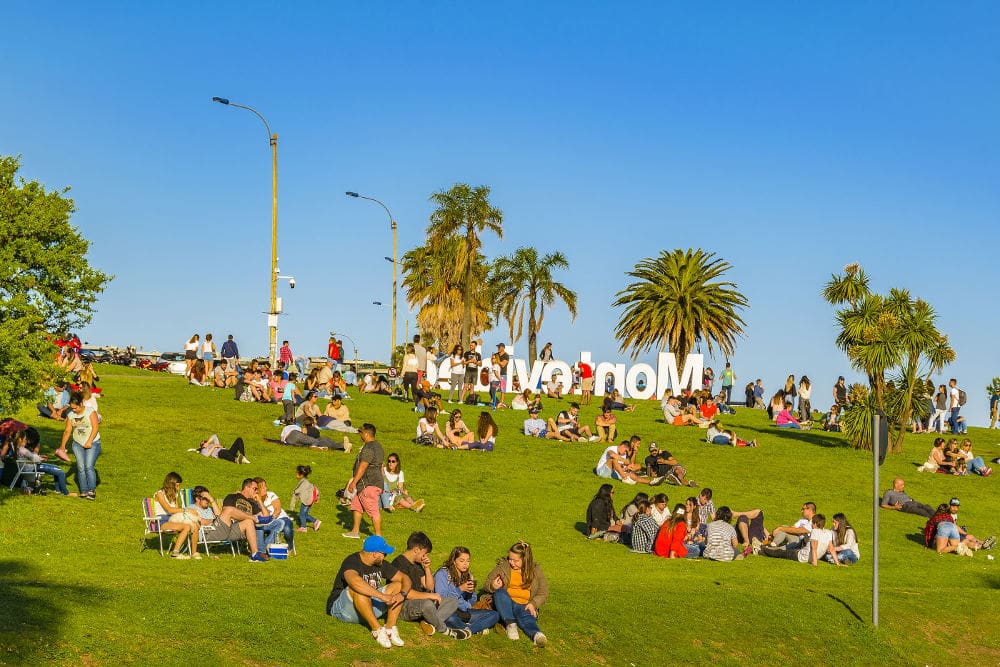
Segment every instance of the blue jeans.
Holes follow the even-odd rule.
[[[265,526],[256,528],[258,548],[260,552],[266,552],[269,545],[275,542],[278,534],[283,533],[286,544],[291,548],[294,542],[294,526],[290,518],[283,517],[275,520]]]
[[[960,410],[960,406],[956,406],[951,409],[948,420],[949,425],[952,433],[957,435],[959,431],[958,421]]]
[[[477,634],[494,625],[500,620],[499,613],[493,610],[473,609],[469,611],[471,617],[469,622],[465,623],[455,613],[446,620],[446,624],[449,628],[458,629],[469,629],[473,634]]]
[[[35,465],[39,471],[53,476],[56,491],[64,496],[69,494],[66,482],[66,476],[64,471],[56,465],[44,462]]]
[[[315,522],[317,519],[310,514],[311,505],[300,504],[299,513],[299,523],[301,527],[308,527],[309,521]]]
[[[842,563],[854,564],[858,562],[858,556],[852,551],[848,550],[844,550],[837,553],[838,560]]]
[[[794,429],[801,429],[801,427],[793,422],[789,422],[782,424],[777,424],[776,426],[777,428]]]
[[[501,622],[505,625],[515,622],[529,638],[533,639],[536,634],[540,632],[536,619],[527,611],[526,606],[513,601],[506,589],[499,589],[493,592],[493,607],[499,614]]]
[[[81,493],[92,493],[96,488],[96,480],[95,463],[101,452],[101,444],[99,439],[95,439],[89,449],[85,449],[81,444],[74,442],[72,446],[77,465],[77,480]]]

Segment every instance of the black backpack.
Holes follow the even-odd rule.
[[[966,404],[967,398],[966,392],[963,390],[959,390],[959,398],[958,402],[959,406],[963,406]]]

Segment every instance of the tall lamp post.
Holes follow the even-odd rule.
[[[386,257],[385,259],[391,261],[393,266],[392,307],[392,321],[391,348],[389,357],[386,364],[393,366],[393,357],[396,351],[397,337],[397,282],[398,266],[397,243],[397,224],[388,208],[384,203],[377,199],[349,191],[344,194],[350,197],[368,200],[378,204],[384,209],[389,217],[393,238],[393,254],[392,258]]]
[[[277,283],[279,271],[277,265],[278,260],[277,247],[278,232],[277,213],[277,155],[278,135],[272,132],[265,118],[252,107],[231,102],[228,98],[216,97],[211,98],[213,102],[248,110],[257,116],[265,126],[272,151],[272,214],[271,247],[270,298],[270,305],[268,313],[269,345],[269,360],[271,367],[275,367],[277,355],[277,328],[278,320],[277,297]]]

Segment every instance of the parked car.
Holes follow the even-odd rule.
[[[168,353],[163,354],[159,357],[157,365],[162,364],[166,364],[165,370],[173,374],[183,375],[186,370],[186,361],[183,353]]]
[[[94,363],[110,363],[112,359],[111,355],[107,351],[98,349],[86,348],[82,348],[79,353],[81,360]]]

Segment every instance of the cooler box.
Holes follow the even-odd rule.
[[[288,556],[288,547],[284,544],[272,544],[268,546],[268,554],[272,560],[287,560]]]

